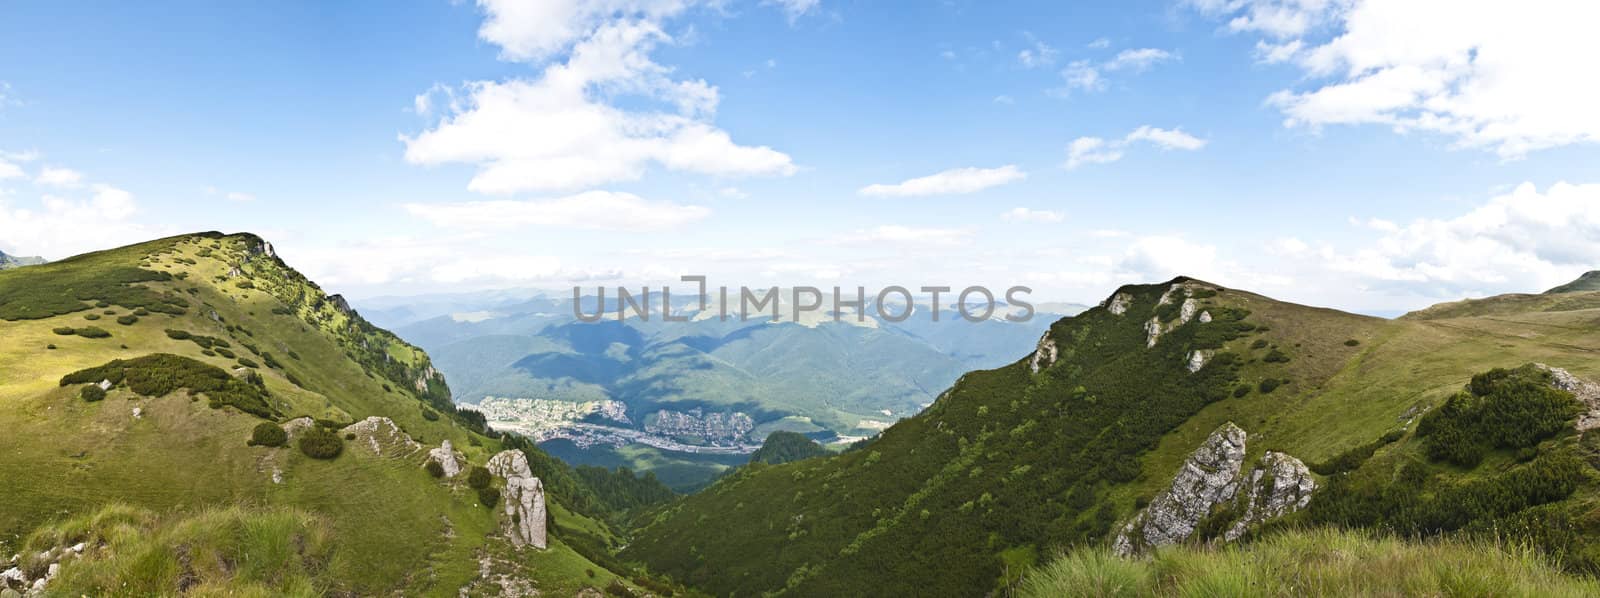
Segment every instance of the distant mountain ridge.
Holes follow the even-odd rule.
[[[1544,294],[1553,294],[1592,291],[1600,291],[1600,270],[1585,272],[1578,278],[1571,282],[1558,286],[1544,292]]]
[[[42,264],[48,262],[41,257],[33,256],[12,256],[0,251],[0,269],[5,269]]]

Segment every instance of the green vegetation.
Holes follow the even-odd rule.
[[[1369,443],[1358,446],[1342,453],[1326,461],[1317,462],[1309,465],[1310,470],[1320,475],[1328,476],[1355,470],[1365,463],[1377,450],[1394,442],[1404,437],[1404,430],[1394,430]]]
[[[275,447],[280,447],[287,443],[288,436],[285,430],[277,424],[272,422],[263,422],[255,426],[252,431],[252,436],[248,444],[252,446]]]
[[[0,270],[0,319],[13,321],[47,318],[89,309],[93,305],[106,307],[114,304],[129,309],[142,307],[152,312],[182,314],[189,303],[169,292],[160,292],[138,283],[171,280],[171,274],[124,265],[113,250],[82,255],[60,261],[23,268]],[[173,244],[171,239],[151,242],[139,247],[152,250]]]
[[[1583,406],[1568,393],[1551,387],[1549,373],[1530,364],[1514,370],[1496,369],[1473,377],[1468,389],[1451,397],[1441,407],[1421,418],[1416,434],[1425,440],[1428,457],[1437,460],[1446,460],[1465,467],[1475,467],[1490,449],[1517,449],[1530,447],[1569,427],[1570,421],[1583,411]]]
[[[103,365],[71,373],[60,379],[61,386],[109,381],[115,386],[125,386],[139,395],[150,397],[160,397],[182,388],[205,395],[213,408],[230,406],[259,417],[272,418],[277,414],[268,402],[269,396],[259,377],[248,380],[233,377],[223,370],[196,360],[169,354],[152,354],[128,360],[117,359]]]
[[[330,460],[339,456],[343,450],[343,442],[336,433],[321,426],[313,426],[302,432],[297,442],[298,449],[305,455],[314,459]]]
[[[826,448],[802,434],[786,431],[777,431],[768,435],[762,446],[751,455],[750,461],[776,465],[831,454]]]
[[[615,470],[591,466],[580,466],[575,469],[576,475],[591,489],[605,508],[615,512],[626,512],[641,508],[667,503],[677,496],[671,490],[657,479],[652,471],[637,476],[629,469],[620,467]]]
[[[492,486],[487,486],[475,489],[478,497],[479,504],[487,508],[494,508],[499,502],[501,493],[499,489]]]
[[[434,478],[443,478],[445,472],[442,465],[438,461],[429,459],[424,466],[426,471]]]
[[[480,466],[473,466],[470,470],[467,479],[469,487],[476,489],[481,489],[488,488],[493,480],[492,476],[487,468]]]
[[[1181,596],[1367,596],[1396,595],[1431,596],[1585,596],[1600,594],[1600,582],[1564,576],[1550,557],[1526,546],[1485,541],[1408,541],[1356,532],[1312,530],[1274,534],[1244,545],[1219,548],[1173,547],[1141,560],[1118,558],[1102,547],[1084,548],[1063,556],[1027,576],[1016,593],[1023,597],[1089,596],[1112,597]]]
[[[81,328],[65,327],[58,327],[51,329],[54,334],[62,336],[70,336],[75,335],[90,339],[107,338],[112,336],[109,332],[97,327],[90,326]]]
[[[117,323],[125,326],[132,325],[138,322],[139,318],[136,316],[130,314],[121,316],[116,319]]]
[[[80,392],[80,398],[87,402],[94,402],[102,400],[106,397],[106,391],[96,385],[91,384],[84,387]]]
[[[1044,548],[1099,543],[1130,510],[1114,488],[1140,479],[1170,474],[1144,471],[1140,458],[1196,413],[1231,396],[1243,363],[1227,346],[1254,326],[1242,321],[1251,314],[1228,292],[1204,300],[1212,322],[1193,321],[1174,327],[1149,348],[1144,326],[1170,284],[1120,288],[1134,299],[1124,316],[1098,308],[1053,324],[1050,334],[1060,349],[1056,363],[1034,375],[1025,359],[1000,369],[968,373],[922,414],[900,421],[866,447],[835,456],[775,465],[751,463],[705,490],[667,506],[638,532],[621,557],[643,561],[654,571],[715,594],[751,595],[784,590],[797,595],[981,595],[1002,588]],[[1191,374],[1185,367],[1189,351],[1216,350],[1208,365]]]
[[[329,565],[336,551],[335,532],[325,519],[293,509],[253,509],[237,507],[204,510],[193,514],[170,513],[158,515],[150,511],[121,505],[109,505],[96,511],[41,528],[28,538],[25,553],[35,555],[47,551],[61,551],[80,542],[87,546],[82,557],[61,560],[60,574],[49,585],[50,595],[234,595],[255,596],[278,595],[310,596],[325,593],[332,584]]]

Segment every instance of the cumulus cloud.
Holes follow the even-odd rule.
[[[1167,51],[1153,48],[1141,48],[1121,51],[1111,60],[1106,63],[1103,68],[1108,71],[1125,70],[1142,71],[1157,63],[1173,59],[1174,55]]]
[[[1455,297],[1474,292],[1529,292],[1554,286],[1600,265],[1600,184],[1554,184],[1542,193],[1532,183],[1525,183],[1453,219],[1419,219],[1405,226],[1374,218],[1361,223],[1382,235],[1359,250],[1347,251],[1325,248],[1314,255],[1331,270],[1353,274],[1375,285],[1403,288],[1424,296]]]
[[[1592,109],[1600,98],[1600,80],[1584,74],[1593,70],[1591,57],[1600,53],[1600,38],[1594,35],[1593,24],[1600,21],[1600,3],[1555,1],[1497,2],[1492,0],[1393,2],[1374,0],[1191,0],[1201,12],[1227,20],[1229,31],[1257,33],[1275,41],[1257,46],[1264,61],[1294,61],[1306,72],[1305,84],[1299,89],[1283,89],[1271,95],[1267,103],[1283,112],[1285,126],[1381,125],[1399,132],[1424,131],[1450,138],[1460,147],[1487,149],[1509,160],[1541,149],[1600,141],[1600,112]],[[1333,34],[1325,41],[1314,41],[1311,35],[1325,28]]]
[[[86,190],[69,191],[67,196],[47,194],[39,197],[36,204],[27,204],[8,198],[0,198],[0,242],[4,243],[3,251],[58,259],[86,252],[138,242],[161,236],[172,231],[142,224],[132,219],[139,210],[134,196],[126,190],[106,184],[92,184]]]
[[[234,191],[226,193],[224,197],[230,201],[242,203],[254,201],[256,199],[254,195],[247,193]]]
[[[73,188],[82,186],[83,174],[69,168],[51,167],[44,167],[36,177],[34,183],[41,185],[66,188]]]
[[[0,180],[22,178],[26,176],[24,171],[17,165],[0,158]]]
[[[639,178],[652,164],[672,170],[720,176],[792,174],[797,170],[789,156],[770,147],[741,145],[710,122],[720,100],[718,89],[703,80],[673,79],[671,68],[655,63],[649,56],[658,45],[676,41],[662,28],[662,20],[680,14],[693,3],[687,0],[602,0],[594,2],[557,1],[536,3],[484,0],[479,3],[487,15],[479,37],[501,47],[503,59],[536,62],[564,54],[565,60],[546,65],[538,78],[469,82],[458,89],[436,87],[415,100],[418,114],[438,117],[430,128],[414,136],[401,135],[407,161],[420,165],[471,163],[479,168],[467,187],[476,192],[500,194],[528,191],[572,190]],[[630,100],[626,109],[617,105],[622,98]]]
[[[1038,210],[1022,207],[1017,207],[1002,213],[1001,216],[1002,220],[1009,222],[1056,223],[1062,222],[1065,218],[1064,214],[1058,211],[1044,210]]]
[[[1194,151],[1203,148],[1208,142],[1177,129],[1164,129],[1145,125],[1136,129],[1120,139],[1108,140],[1097,137],[1080,137],[1072,141],[1068,147],[1068,159],[1064,166],[1070,170],[1086,164],[1097,164],[1114,162],[1122,158],[1126,149],[1137,143],[1149,143],[1165,150],[1175,150]]]
[[[971,193],[1025,179],[1027,174],[1014,165],[1008,165],[996,168],[961,168],[948,170],[931,175],[911,179],[895,184],[875,184],[864,187],[858,191],[861,195],[879,197],[904,197]]]
[[[709,208],[663,201],[651,201],[629,193],[601,191],[591,191],[556,199],[476,201],[459,203],[408,203],[403,206],[407,212],[442,227],[479,231],[512,229],[529,226],[546,226],[582,229],[632,231],[636,232],[666,230],[706,218],[712,212]]]
[[[1019,51],[1017,58],[1019,64],[1025,68],[1035,68],[1049,66],[1055,64],[1055,58],[1058,53],[1056,49],[1041,41],[1033,40],[1033,46]]]
[[[820,0],[764,0],[762,4],[777,6],[784,12],[792,23],[801,17],[817,10],[821,4]]]

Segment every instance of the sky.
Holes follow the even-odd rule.
[[[393,2],[9,2],[0,7],[0,252],[57,258],[175,233],[252,231],[272,241],[283,258],[328,289],[357,298],[492,289],[660,285],[693,274],[725,286],[1029,286],[1036,301],[1100,302],[1120,284],[1161,281],[1182,274],[1291,301],[1390,315],[1445,300],[1547,289],[1600,265],[1600,77],[1594,74],[1600,3],[1551,1],[1181,0],[1083,3],[823,0],[440,0]]]

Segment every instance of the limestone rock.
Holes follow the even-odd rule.
[[[309,417],[299,417],[286,422],[281,425],[290,439],[295,438],[298,434],[315,426],[314,420]]]
[[[464,455],[454,449],[450,440],[444,439],[440,447],[429,450],[429,460],[439,463],[444,473],[443,478],[453,478],[463,470],[462,465],[465,461]]]
[[[1245,454],[1246,433],[1229,421],[1212,433],[1203,444],[1186,459],[1169,488],[1152,500],[1148,508],[1125,526],[1114,541],[1113,548],[1118,555],[1129,555],[1153,548],[1177,543],[1189,537],[1202,520],[1210,514],[1214,506],[1233,500],[1239,490],[1242,466]]]
[[[1197,372],[1202,369],[1210,358],[1213,352],[1209,350],[1192,350],[1189,355],[1186,367],[1187,371],[1191,373]]]
[[[1600,427],[1600,385],[1582,379],[1561,368],[1555,368],[1536,362],[1535,366],[1551,373],[1552,377],[1552,386],[1558,389],[1572,393],[1576,399],[1583,403],[1587,408],[1587,412],[1580,415],[1576,423],[1577,430],[1582,431]]]
[[[533,476],[524,454],[516,450],[505,450],[490,458],[487,467],[490,472],[505,479],[506,486],[502,493],[503,503],[502,526],[514,547],[519,548],[530,545],[539,549],[547,548],[546,510],[544,490],[540,479]]]
[[[1231,542],[1238,539],[1252,526],[1296,511],[1308,505],[1317,486],[1307,466],[1298,459],[1282,453],[1267,451],[1251,474],[1244,514],[1224,535],[1224,539]]]
[[[1048,329],[1038,343],[1035,351],[1030,358],[1030,368],[1033,373],[1037,373],[1041,370],[1049,367],[1054,364],[1058,357],[1059,350]]]
[[[1125,314],[1133,300],[1132,296],[1126,293],[1119,292],[1114,294],[1108,303],[1107,309],[1111,314],[1119,316]]]
[[[1199,314],[1198,321],[1201,323],[1210,323],[1213,319],[1209,312],[1210,311],[1203,311]]]
[[[422,450],[422,446],[403,431],[390,419],[386,417],[372,416],[339,430],[341,435],[354,434],[356,444],[369,448],[375,455],[396,457],[408,456]]]

